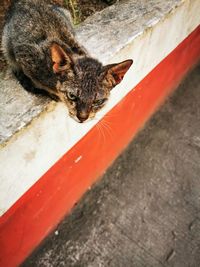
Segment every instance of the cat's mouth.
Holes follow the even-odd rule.
[[[93,119],[95,116],[95,114],[91,112],[92,113],[81,115],[76,115],[70,112],[69,113],[70,117],[74,120],[79,123],[83,123]]]
[[[85,114],[81,115],[79,114],[75,117],[77,117],[80,123],[82,123],[88,119],[89,118],[89,114]]]
[[[70,117],[74,120],[79,123],[83,123],[87,121],[88,121],[89,117],[85,118],[87,117],[83,118],[84,117],[79,117],[71,113],[69,113]]]

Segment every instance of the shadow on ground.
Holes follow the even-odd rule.
[[[168,266],[181,267],[200,266],[200,74],[200,65],[188,76],[175,93],[153,117],[123,153],[109,169],[103,177],[74,209],[72,214],[63,221],[57,229],[31,257],[22,266],[76,266],[97,267],[101,266],[126,267],[132,266],[137,267],[143,266],[147,267]]]

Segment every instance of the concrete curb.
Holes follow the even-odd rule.
[[[1,134],[2,145],[0,152],[1,171],[0,198],[0,231],[2,238],[3,250],[1,250],[0,260],[0,266],[13,266],[23,260],[46,234],[51,230],[87,189],[105,169],[132,137],[138,129],[169,93],[189,68],[198,60],[200,53],[198,44],[199,38],[199,22],[198,12],[200,3],[196,0],[192,2],[186,1],[160,1],[154,2],[144,1],[139,4],[135,1],[127,1],[107,9],[88,20],[77,30],[79,38],[92,55],[96,55],[104,63],[118,61],[128,58],[134,58],[134,63],[124,81],[113,90],[111,98],[107,106],[99,113],[97,121],[93,121],[80,125],[70,119],[66,116],[66,109],[62,103],[54,104],[23,92],[19,86],[15,87],[15,97],[24,94],[22,104],[12,100],[13,96],[9,98],[6,83],[12,83],[12,87],[15,82],[3,80],[3,107],[4,113]],[[110,115],[110,122],[116,134],[111,143],[108,134],[104,140],[104,145],[101,149],[94,141],[99,137],[96,124],[106,116]],[[57,201],[59,197],[59,206],[55,208],[51,215],[47,213],[53,202]],[[16,237],[19,240],[20,235],[25,235],[19,249]],[[122,134],[120,121],[127,125]],[[8,243],[12,238],[13,247],[8,247]],[[16,106],[20,110],[24,112],[16,114]],[[34,236],[27,234],[27,229],[33,233],[35,232]],[[99,164],[97,156],[104,157]],[[162,76],[162,79],[156,78],[156,74]],[[36,232],[36,225],[41,226]],[[30,105],[23,106],[24,101]],[[87,151],[90,145],[92,151]],[[178,61],[176,66],[174,59]],[[168,72],[164,72],[165,67]],[[26,225],[22,230],[22,225]],[[113,36],[112,40],[109,36]]]

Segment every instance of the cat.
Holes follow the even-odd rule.
[[[23,86],[28,90],[36,92],[46,92],[64,102],[68,108],[70,116],[81,123],[94,116],[105,104],[110,94],[111,89],[115,87],[121,81],[133,62],[131,59],[116,64],[112,64],[104,66],[96,59],[92,58],[83,46],[78,43],[75,36],[70,15],[68,11],[56,5],[49,4],[47,0],[15,0],[8,11],[2,37],[2,47],[4,55],[9,65]]]

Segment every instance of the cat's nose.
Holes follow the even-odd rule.
[[[88,119],[89,115],[88,113],[83,112],[78,114],[77,113],[77,117],[81,123]]]

